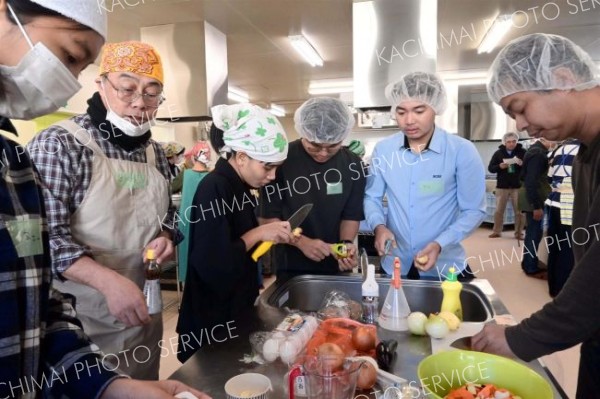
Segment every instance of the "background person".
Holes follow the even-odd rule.
[[[150,316],[142,290],[145,282],[144,259],[146,249],[153,248],[160,264],[172,256],[174,232],[165,230],[163,226],[173,225],[174,210],[170,207],[168,163],[159,144],[152,139],[150,128],[156,111],[162,100],[163,72],[159,55],[151,46],[138,42],[107,43],[103,50],[100,65],[100,75],[96,80],[98,91],[89,99],[87,112],[52,126],[36,135],[28,147],[45,187],[45,200],[48,216],[53,269],[55,274],[54,285],[59,291],[77,296],[78,315],[86,332],[105,353],[118,354],[123,369],[136,378],[158,379],[160,352],[158,344],[162,337],[162,314]],[[128,362],[121,350],[145,346],[152,354],[147,362]],[[159,222],[166,214],[168,218],[162,226]]]
[[[547,271],[538,267],[538,248],[542,238],[543,232],[544,202],[551,190],[547,177],[548,169],[548,151],[554,143],[540,136],[528,150],[524,158],[521,176],[524,185],[519,189],[519,199],[518,208],[525,214],[526,220],[526,227],[522,260],[521,265],[524,272],[527,276],[544,279],[547,278]]]
[[[417,279],[421,274],[429,278],[440,278],[450,266],[454,265],[461,274],[459,278],[472,278],[472,273],[465,260],[465,252],[460,242],[474,231],[485,218],[485,174],[481,159],[473,143],[456,135],[449,134],[435,124],[435,116],[444,112],[446,105],[446,92],[441,80],[432,73],[414,72],[404,75],[401,80],[386,87],[386,95],[392,106],[392,110],[401,131],[377,143],[371,159],[364,202],[367,223],[375,231],[375,248],[383,255],[386,240],[395,240],[397,248],[393,249],[393,255],[384,257],[383,269],[390,275],[393,269],[393,257],[399,256],[402,266],[402,274]],[[383,208],[383,198],[386,194],[388,201],[387,217]],[[424,256],[428,256],[424,264],[412,261]]]
[[[543,137],[553,142],[573,138],[580,140],[581,145],[573,167],[574,206],[573,217],[573,244],[573,249],[575,265],[569,278],[556,298],[515,326],[486,325],[483,331],[473,338],[473,349],[509,356],[516,356],[527,361],[582,343],[576,399],[596,398],[600,389],[600,304],[596,287],[600,286],[599,260],[600,256],[600,243],[595,232],[600,219],[600,71],[590,56],[568,39],[557,35],[533,34],[513,40],[500,51],[491,67],[491,78],[488,84],[488,92],[493,101],[500,104],[508,115],[515,119],[518,130],[525,130],[533,137]]]
[[[489,173],[496,173],[496,180],[497,182],[495,191],[496,199],[496,210],[494,216],[494,222],[493,231],[488,238],[494,238],[501,237],[504,221],[504,215],[507,203],[510,199],[512,206],[515,219],[515,230],[514,234],[516,239],[523,239],[522,234],[524,217],[519,210],[518,205],[518,190],[521,185],[520,176],[524,157],[526,152],[522,145],[518,141],[519,137],[516,133],[510,132],[504,135],[502,140],[503,144],[499,146],[499,149],[493,154],[488,167]],[[510,158],[514,163],[509,164],[503,161]]]
[[[189,237],[193,199],[199,184],[209,171],[208,167],[211,160],[211,153],[208,141],[198,141],[190,151],[186,152],[185,157],[193,162],[193,167],[183,171],[183,185],[181,202],[179,212],[179,229],[184,237],[177,247],[178,257],[179,281],[185,281],[187,270],[189,246]]]
[[[360,158],[341,145],[354,125],[354,118],[347,105],[337,99],[325,97],[309,99],[299,107],[294,116],[295,128],[301,138],[291,143],[288,158],[278,170],[275,181],[261,189],[259,215],[261,223],[269,223],[278,220],[286,220],[304,204],[313,203],[313,208],[301,225],[302,235],[290,245],[275,246],[272,251],[272,262],[275,266],[278,277],[302,274],[336,274],[342,271],[350,271],[357,263],[354,242],[358,232],[359,223],[364,217],[362,206],[365,182],[362,164]],[[350,255],[346,258],[338,258],[330,246],[335,243],[346,243]]]
[[[251,251],[262,241],[272,241],[276,243],[286,243],[293,239],[289,223],[280,221],[259,226],[255,214],[256,199],[251,191],[271,182],[275,177],[276,170],[286,158],[288,151],[288,141],[284,130],[277,118],[267,111],[253,104],[218,105],[212,108],[213,123],[210,133],[211,144],[216,151],[224,156],[217,161],[214,169],[200,182],[193,200],[190,229],[190,248],[188,256],[188,269],[177,329],[179,335],[178,358],[183,363],[202,345],[191,336],[201,337],[204,329],[211,332],[216,326],[239,321],[252,308],[259,293],[257,264],[251,259]],[[226,342],[227,335],[217,337],[213,340]]]
[[[572,166],[579,150],[580,141],[571,139],[566,141],[556,148],[550,156],[550,166],[548,172],[548,176],[551,181],[552,190],[545,202],[548,215],[548,236],[552,239],[546,241],[548,248],[548,283],[550,296],[555,297],[560,291],[571,273],[574,263],[571,239],[571,231],[574,197],[572,185]]]
[[[36,170],[24,149],[0,133],[0,140],[0,251],[0,271],[4,277],[0,297],[0,396],[36,398],[46,397],[167,399],[180,392],[190,391],[201,399],[209,397],[176,381],[144,382],[130,379],[119,373],[98,367],[85,367],[102,361],[103,355],[84,333],[74,311],[74,297],[62,295],[51,287],[52,278],[48,232],[41,184]],[[53,112],[78,91],[80,86],[75,77],[95,59],[106,37],[106,15],[98,12],[96,0],[81,0],[76,3],[51,0],[28,0],[8,1],[0,0],[0,54],[0,130],[17,135],[14,127],[8,118],[27,119]],[[43,391],[32,392],[32,380],[41,383]],[[83,365],[83,372],[77,373],[76,369]],[[38,62],[41,56],[46,62]],[[62,48],[70,51],[57,51]]]

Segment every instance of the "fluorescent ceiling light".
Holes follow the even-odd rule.
[[[278,117],[284,117],[286,113],[285,114],[285,109],[281,106],[271,103],[269,111],[274,115]]]
[[[240,89],[236,88],[232,86],[228,86],[228,98],[233,101],[242,103],[249,102],[249,97],[248,93]]]
[[[498,15],[489,29],[486,33],[477,50],[478,54],[485,53],[489,53],[493,51],[503,37],[507,34],[510,29],[512,25],[512,15]]]
[[[289,36],[288,38],[295,49],[311,66],[322,66],[323,62],[322,58],[311,44],[304,36],[300,35],[296,35],[294,36]]]
[[[325,79],[327,80],[313,81],[310,82],[308,90],[309,94],[314,95],[329,94],[346,93],[353,92],[354,88],[353,80],[343,79]]]

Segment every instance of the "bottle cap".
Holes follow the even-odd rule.
[[[458,281],[457,276],[456,269],[453,267],[451,267],[448,272],[447,276],[446,281],[453,282],[454,282]]]
[[[146,259],[151,260],[155,260],[156,258],[155,254],[154,249],[148,249],[146,253]]]

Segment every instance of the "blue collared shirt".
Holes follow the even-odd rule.
[[[416,254],[432,241],[439,243],[442,249],[435,268],[419,274],[437,278],[446,274],[449,267],[453,265],[461,272],[466,266],[465,251],[460,242],[473,232],[485,218],[485,172],[483,163],[474,145],[466,139],[448,133],[437,126],[427,149],[418,154],[405,147],[405,135],[400,132],[381,141],[375,146],[368,174],[364,205],[367,223],[373,230],[377,225],[384,224],[394,233],[398,248],[393,249],[393,254],[384,258],[382,267],[390,275],[394,256],[400,257],[403,275],[407,273]],[[387,217],[384,213],[383,199],[387,195],[388,205]]]

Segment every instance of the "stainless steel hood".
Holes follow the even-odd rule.
[[[437,0],[380,0],[362,1],[356,0],[353,4],[353,64],[354,86],[354,107],[363,111],[377,109],[384,111],[390,106],[384,95],[384,89],[388,84],[397,80],[404,74],[415,71],[436,72]]]

